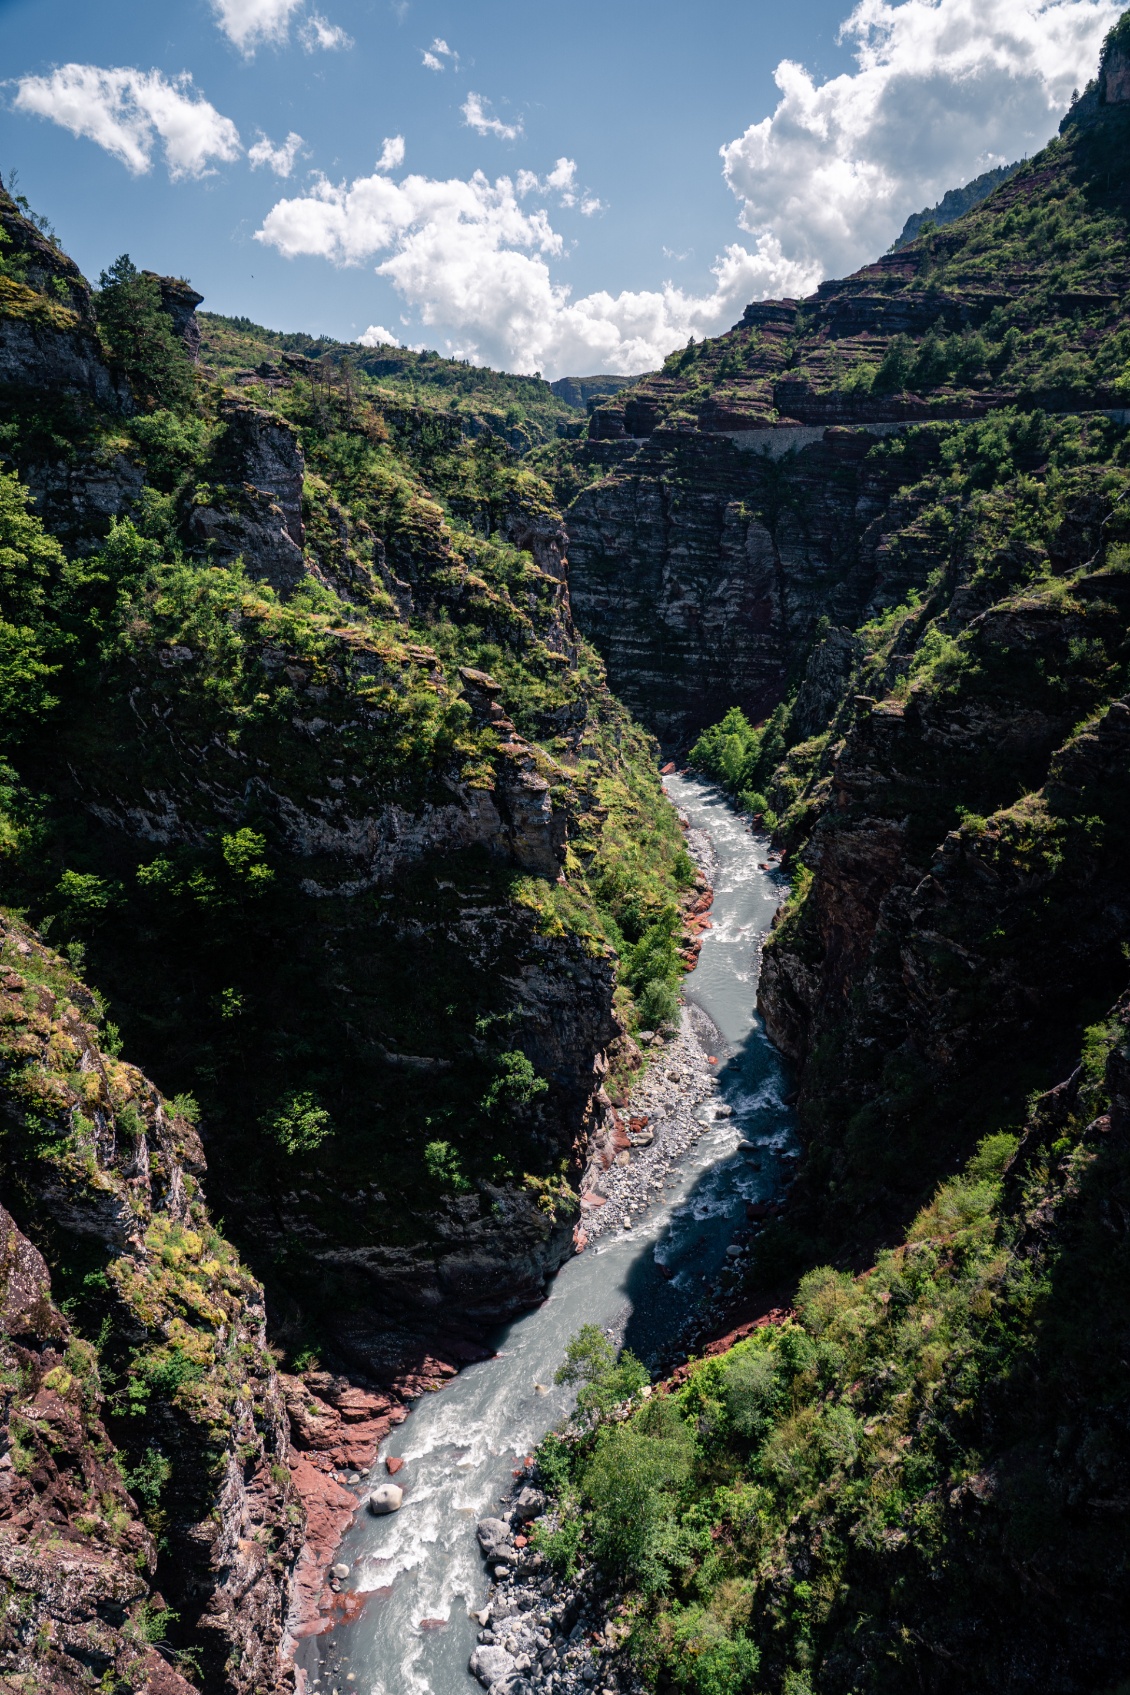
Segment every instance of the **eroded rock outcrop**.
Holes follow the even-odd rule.
[[[195,1128],[142,1075],[99,1046],[95,1000],[62,962],[18,922],[0,920],[0,1105],[6,1129],[4,1244],[6,1346],[22,1363],[20,1393],[6,1405],[9,1451],[0,1531],[8,1580],[42,1613],[39,1637],[15,1604],[7,1625],[14,1666],[34,1648],[80,1687],[83,1664],[102,1670],[134,1661],[155,1692],[182,1688],[184,1680],[150,1665],[146,1626],[128,1620],[175,1610],[162,1624],[175,1646],[195,1650],[211,1687],[241,1695],[290,1688],[284,1645],[290,1571],[302,1539],[302,1513],[286,1467],[288,1432],[285,1404],[266,1339],[262,1291],[212,1225],[197,1193],[204,1162]],[[55,1262],[76,1320],[60,1318],[44,1256]],[[160,1554],[135,1502],[163,1538]]]

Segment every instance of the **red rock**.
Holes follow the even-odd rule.
[[[513,1540],[516,1547],[526,1547],[528,1540],[525,1536],[519,1534],[514,1536]]]
[[[607,1197],[590,1192],[580,1194],[580,1205],[584,1208],[597,1208],[601,1207],[607,1203]]]
[[[443,1618],[426,1618],[418,1621],[417,1628],[421,1631],[437,1631],[447,1628],[448,1620]]]
[[[403,1457],[387,1456],[385,1462],[386,1471],[391,1475],[395,1475],[403,1468],[404,1462]]]
[[[718,1063],[716,1056],[708,1056],[708,1064],[714,1065]]]
[[[672,761],[670,761],[661,768],[661,775],[665,775],[674,774],[676,770],[676,764]]]

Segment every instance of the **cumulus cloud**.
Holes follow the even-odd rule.
[[[389,331],[380,325],[370,325],[358,339],[361,345],[368,347],[375,347],[389,345],[394,347],[399,345],[399,339],[395,333]]]
[[[672,347],[729,326],[749,299],[771,293],[796,293],[814,285],[814,271],[787,261],[774,235],[760,235],[752,252],[734,243],[713,266],[713,287],[698,296],[668,283],[655,290],[594,293],[577,299],[551,275],[550,263],[564,254],[564,242],[543,206],[526,208],[509,176],[492,182],[479,171],[469,180],[437,180],[411,174],[398,183],[381,173],[338,186],[322,179],[308,195],[278,201],[255,236],[289,258],[313,254],[338,265],[356,265],[378,257],[377,274],[390,280],[424,325],[445,327],[451,353],[508,368],[554,372],[586,368],[628,373],[654,367]]]
[[[328,51],[351,49],[354,44],[353,40],[343,28],[330,22],[319,13],[313,12],[304,22],[299,33],[300,39],[306,52],[313,52],[319,49]]]
[[[386,137],[382,144],[382,150],[375,168],[378,173],[385,173],[396,169],[403,163],[406,152],[405,138],[401,135],[393,137]]]
[[[777,232],[790,259],[841,275],[886,249],[909,213],[995,165],[1025,156],[1046,142],[1075,85],[1082,87],[1094,70],[1103,35],[1122,10],[1117,0],[860,0],[841,30],[841,39],[855,43],[857,69],[817,84],[803,65],[783,60],[774,75],[782,95],[775,112],[720,149],[727,181],[742,204],[740,223],[749,233]]]
[[[303,138],[296,132],[291,131],[282,145],[275,146],[264,133],[260,131],[260,139],[248,150],[248,159],[253,169],[268,167],[281,179],[290,176],[296,160],[304,145]]]
[[[303,0],[211,0],[220,28],[240,51],[251,54],[259,44],[284,41],[288,34],[292,15]]]
[[[77,135],[89,138],[124,163],[135,176],[150,171],[157,142],[161,142],[171,178],[200,177],[209,173],[211,160],[230,161],[240,155],[240,138],[235,124],[195,91],[191,76],[186,73],[169,81],[157,70],[145,72],[130,68],[106,68],[70,63],[48,75],[20,79],[14,103],[19,110],[47,117]]]
[[[462,114],[466,125],[481,135],[492,135],[504,140],[515,140],[522,134],[522,123],[508,124],[490,114],[487,110],[489,103],[476,93],[470,92],[463,105]]]

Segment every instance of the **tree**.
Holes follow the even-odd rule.
[[[161,290],[155,278],[139,272],[125,253],[100,275],[95,301],[101,334],[109,355],[123,369],[137,398],[149,411],[161,406],[175,411],[190,408],[195,393],[191,359],[162,306]]]

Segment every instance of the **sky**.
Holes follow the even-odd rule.
[[[206,0],[0,0],[0,163],[92,280],[123,251],[147,269],[190,278],[210,309],[280,328],[378,344],[389,341],[547,377],[653,369],[672,348],[730,327],[751,299],[802,295],[884,252],[909,215],[990,167],[1029,155],[1052,135],[1073,93],[1093,74],[1103,36],[1122,9],[1117,0],[738,0]]]

